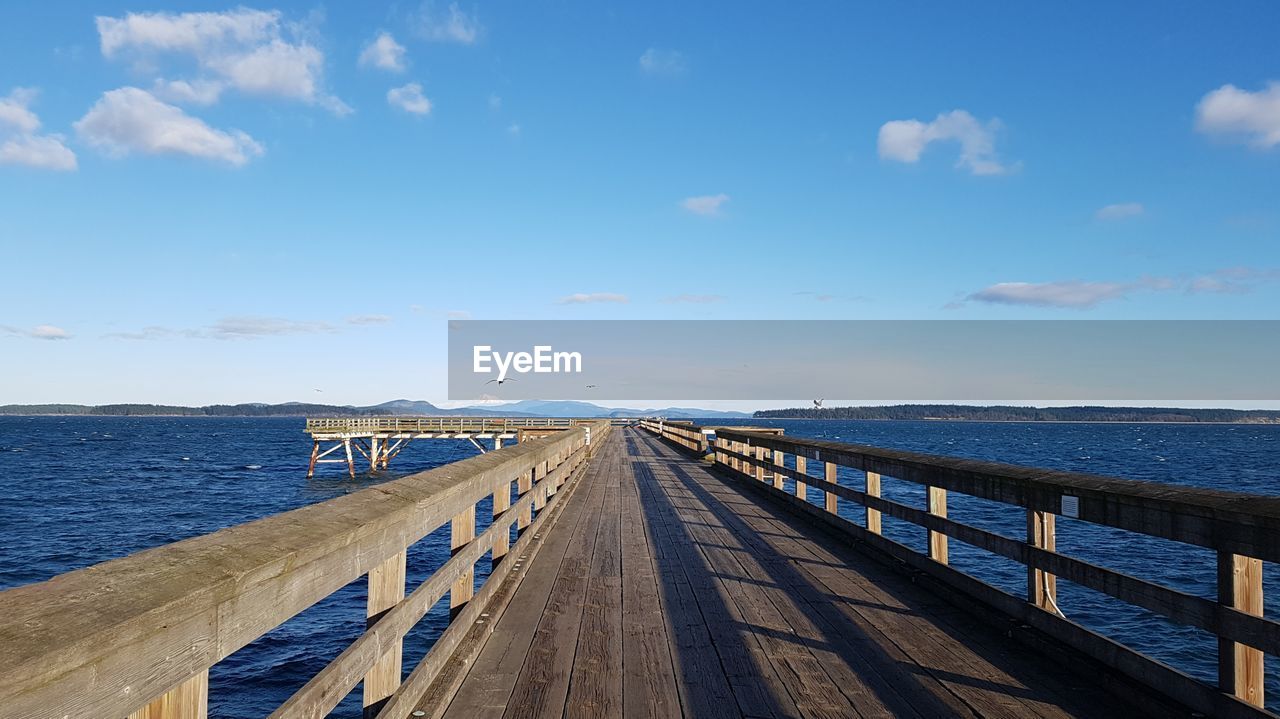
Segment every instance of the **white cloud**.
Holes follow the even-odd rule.
[[[1125,298],[1135,293],[1147,291],[1181,291],[1186,294],[1246,294],[1262,283],[1280,281],[1280,269],[1235,267],[1222,269],[1196,276],[1164,277],[1146,277],[1126,282],[1105,282],[1070,280],[1039,283],[1015,282],[998,283],[968,295],[964,300],[1000,304],[1079,309],[1089,309],[1101,303]],[[964,301],[947,303],[945,309],[956,309],[964,305]]]
[[[1188,294],[1210,293],[1215,294],[1246,294],[1252,291],[1258,284],[1280,280],[1280,269],[1267,269],[1244,267],[1235,267],[1222,269],[1192,278],[1187,282],[1185,290]]]
[[[664,75],[671,76],[683,74],[687,68],[685,55],[677,50],[650,47],[639,57],[639,67],[644,73],[652,75]]]
[[[502,106],[502,98],[495,94],[491,94],[488,99],[488,105],[491,110],[498,111]]]
[[[511,123],[507,128],[507,133],[512,136],[516,137],[520,136],[522,132],[522,128],[520,124],[516,123]]]
[[[190,81],[157,79],[153,85],[151,91],[154,96],[162,100],[179,104],[186,104],[204,106],[215,104],[220,98],[224,87],[221,83],[204,80]]]
[[[461,310],[448,310],[446,313],[446,319],[463,320],[469,320],[473,317],[471,311]]]
[[[387,93],[387,100],[389,104],[412,114],[423,115],[429,114],[432,108],[431,102],[423,95],[422,86],[418,83],[410,83],[400,87],[391,89]]]
[[[629,299],[626,295],[600,292],[601,293],[577,293],[566,296],[558,300],[558,304],[579,304],[602,303],[628,303]]]
[[[1254,148],[1265,150],[1280,144],[1280,82],[1272,81],[1264,89],[1253,93],[1228,84],[1206,94],[1196,106],[1196,129],[1205,134],[1242,140]]]
[[[148,154],[177,154],[224,162],[234,166],[244,165],[253,157],[263,154],[262,146],[245,133],[237,130],[223,131],[212,128],[201,120],[186,114],[182,109],[159,101],[147,91],[132,87],[125,87],[105,93],[83,118],[73,124],[77,133],[87,142],[115,156],[123,156],[133,152]]]
[[[383,31],[366,46],[359,57],[358,64],[363,67],[374,67],[394,72],[402,72],[407,68],[406,55],[406,48],[398,43],[390,33]]]
[[[63,136],[55,135],[20,135],[6,140],[0,144],[0,164],[22,165],[42,169],[69,171],[77,169],[77,157],[65,144]]]
[[[77,169],[76,155],[65,145],[63,136],[58,134],[36,134],[42,125],[39,118],[29,107],[35,100],[38,92],[29,88],[16,88],[6,97],[0,98],[0,165],[20,165],[42,169],[69,171]]]
[[[346,318],[346,323],[354,325],[378,325],[391,323],[392,319],[390,316],[382,314],[368,314],[364,315],[355,315]]]
[[[1117,220],[1140,216],[1144,214],[1145,208],[1141,203],[1131,202],[1107,205],[1099,209],[1095,214],[1096,219],[1101,220]]]
[[[995,133],[1002,126],[996,118],[983,124],[963,109],[940,114],[933,121],[926,123],[915,119],[889,121],[879,129],[878,148],[880,158],[907,163],[915,163],[929,144],[941,141],[957,141],[960,145],[960,155],[955,166],[966,168],[974,175],[1001,175],[1016,170],[1017,166],[1001,164],[995,153]]]
[[[4,325],[0,325],[0,331],[5,334],[43,340],[63,340],[70,339],[71,335],[65,330],[59,327],[51,325],[43,324],[30,329],[26,329]]]
[[[686,198],[680,202],[680,206],[686,210],[695,214],[706,216],[715,216],[719,214],[722,206],[731,199],[727,194],[721,193],[716,195],[696,196]]]
[[[308,41],[302,24],[285,23],[280,11],[261,11],[242,8],[221,13],[206,12],[186,13],[129,13],[120,18],[98,16],[96,20],[103,55],[109,59],[133,57],[138,68],[155,67],[156,56],[168,54],[189,55],[195,62],[202,76],[190,81],[173,81],[157,78],[159,93],[170,100],[212,103],[226,86],[247,94],[291,99],[323,107],[338,115],[349,114],[352,109],[323,89],[324,55]]]
[[[475,13],[469,15],[461,10],[456,2],[451,3],[443,12],[437,12],[434,3],[429,0],[420,7],[415,24],[416,33],[428,40],[442,42],[453,42],[463,44],[473,44],[480,35],[482,28]]]
[[[0,127],[6,127],[11,130],[19,133],[30,134],[35,132],[42,126],[37,115],[29,109],[29,105],[33,103],[36,97],[37,93],[34,89],[18,87],[13,89],[8,96],[0,99]]]
[[[254,316],[235,316],[222,319],[209,328],[210,336],[219,339],[242,339],[269,336],[326,333],[333,331],[333,327],[323,322],[294,321],[282,318]]]
[[[1043,283],[1009,282],[992,285],[970,295],[968,299],[988,303],[1084,309],[1090,308],[1101,302],[1123,297],[1132,289],[1130,285],[1124,283],[1069,280]]]

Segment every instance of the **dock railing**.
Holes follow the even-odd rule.
[[[62,718],[203,719],[207,713],[209,667],[363,575],[368,579],[367,630],[271,715],[272,719],[325,717],[362,681],[365,716],[405,718],[422,702],[451,691],[458,665],[493,626],[480,613],[508,599],[519,570],[537,550],[537,538],[581,472],[590,450],[609,432],[608,420],[587,427],[577,427],[389,482],[331,500],[138,553],[0,593],[0,714],[8,719]],[[452,621],[424,658],[401,682],[402,637],[448,592]],[[409,547],[449,522],[453,556],[406,595],[406,553]],[[476,504],[492,496],[493,520],[486,530],[476,535]],[[474,565],[488,553],[495,567],[477,591]],[[520,530],[512,544],[511,526]]]
[[[1263,616],[1262,563],[1280,561],[1280,498],[1175,486],[783,436],[772,430],[714,427],[714,462],[730,474],[752,480],[750,484],[953,588],[1028,625],[1202,714],[1213,716],[1275,716],[1264,712],[1264,654],[1280,655],[1280,624]],[[1202,629],[1218,638],[1218,683],[1216,687],[1065,618],[1057,601],[1056,581],[1059,577],[1161,615],[1173,622]],[[1184,592],[1057,552],[1055,519],[1060,516],[1205,548],[1217,552],[1217,600]],[[1026,596],[1010,594],[948,564],[949,538],[1023,564],[1027,573]],[[946,517],[949,491],[1002,503],[1026,514],[1026,538],[1024,542]],[[709,448],[696,442],[704,427],[646,420],[640,426],[702,456]],[[925,533],[927,555],[882,535],[883,515],[918,525]],[[924,487],[925,506],[915,507],[881,497],[881,480],[886,476]],[[836,483],[840,465],[864,472],[862,490]],[[861,505],[865,527],[837,515],[841,498]],[[821,506],[808,502],[808,487],[820,492]],[[785,490],[787,478],[794,482],[794,494]]]
[[[568,428],[605,420],[544,417],[472,417],[458,416],[420,417],[391,416],[376,416],[372,417],[347,417],[307,418],[304,431],[311,433],[380,432],[428,433],[433,432],[468,432],[513,431],[518,428]]]

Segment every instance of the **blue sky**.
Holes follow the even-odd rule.
[[[1275,318],[1280,289],[1280,8],[1273,3],[732,3],[462,3],[220,4],[13,3],[0,10],[0,308],[0,402],[374,402],[396,397],[444,400],[446,319]]]

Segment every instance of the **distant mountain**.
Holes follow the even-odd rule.
[[[645,409],[604,407],[589,402],[572,401],[523,400],[504,404],[467,407],[459,409],[465,413],[487,411],[510,416],[577,417],[616,417],[661,416],[672,418],[750,418],[750,414],[741,412],[691,408],[651,408]]]
[[[107,416],[240,416],[259,417],[272,416],[295,417],[389,416],[496,416],[519,417],[579,417],[664,416],[674,418],[741,418],[751,416],[744,413],[685,408],[645,409],[608,408],[586,402],[528,400],[504,404],[444,409],[426,401],[398,399],[371,406],[358,406],[292,402],[277,404],[251,403],[194,407],[146,404],[81,405],[75,404],[0,405],[0,415],[84,415]]]
[[[1056,407],[985,406],[921,404],[917,405],[865,406],[763,410],[753,413],[756,418],[787,419],[791,418],[847,420],[953,420],[1031,422],[1039,421],[1112,422],[1200,422],[1270,424],[1280,423],[1280,411],[1187,408],[1119,407],[1086,406]]]

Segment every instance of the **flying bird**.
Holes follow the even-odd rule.
[[[500,385],[506,382],[515,381],[515,378],[506,378],[502,379],[492,379],[484,384],[495,383],[495,382]]]
[[[591,384],[586,386],[586,389],[592,389],[597,387],[597,385],[593,384]]]
[[[824,400],[822,399],[814,399],[813,402],[814,409],[822,409],[822,404]]]

